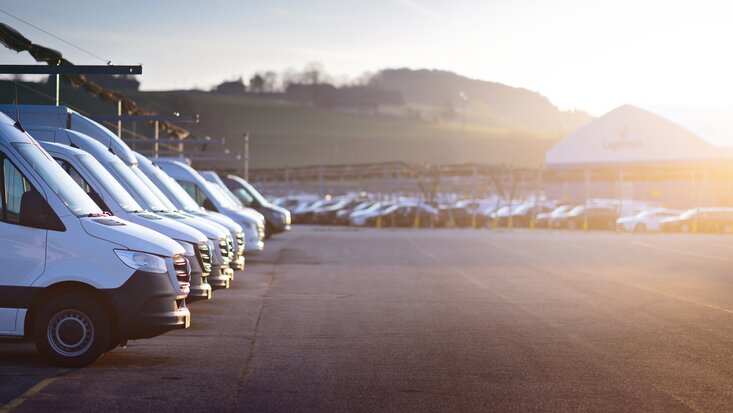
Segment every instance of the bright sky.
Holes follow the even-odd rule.
[[[118,64],[143,64],[142,89],[208,88],[220,81],[266,69],[302,68],[307,62],[320,61],[331,75],[356,77],[364,72],[390,67],[435,68],[538,91],[563,109],[579,108],[598,116],[623,103],[661,105],[729,105],[733,95],[732,8],[727,1],[647,0],[367,0],[165,1],[131,0],[108,2],[82,0],[5,2],[1,8]],[[0,13],[0,20],[18,29],[34,42],[58,49],[74,63],[96,64],[100,61]],[[31,57],[1,50],[0,61],[7,63],[33,63]]]

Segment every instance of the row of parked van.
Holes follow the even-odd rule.
[[[85,366],[127,340],[146,338],[190,326],[189,302],[212,298],[212,290],[229,288],[236,271],[245,268],[245,253],[263,250],[265,237],[290,228],[289,212],[270,204],[244,180],[235,176],[221,177],[212,172],[200,172],[178,159],[150,160],[135,152],[106,128],[66,107],[25,105],[0,105],[0,190],[2,194],[0,208],[0,263],[0,337],[32,338],[41,356],[56,366]]]
[[[294,222],[304,224],[401,227],[530,227],[554,229],[569,229],[614,230],[634,232],[663,231],[673,232],[733,233],[733,209],[716,207],[693,208],[685,211],[665,208],[637,200],[591,199],[587,203],[579,204],[548,201],[522,201],[506,202],[496,198],[458,201],[450,204],[430,204],[411,198],[383,201],[374,200],[362,195],[322,198],[311,195],[300,195],[278,198],[273,202],[291,209]]]

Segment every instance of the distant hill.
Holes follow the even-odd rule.
[[[464,103],[460,93],[465,93],[468,116],[480,123],[492,123],[496,126],[543,131],[573,131],[593,118],[583,111],[561,111],[545,97],[536,92],[521,88],[512,87],[499,83],[467,78],[452,72],[432,70],[386,69],[377,73],[370,81],[370,86],[390,90],[399,91],[406,102],[445,108],[452,106],[454,110],[460,109]]]
[[[164,113],[200,114],[200,123],[179,125],[192,131],[195,135],[226,139],[226,146],[233,154],[243,150],[242,134],[250,132],[251,167],[256,168],[393,161],[422,162],[437,164],[455,164],[463,161],[493,164],[512,164],[516,166],[537,166],[543,162],[545,153],[554,143],[591,118],[583,112],[561,112],[545,98],[537,93],[496,83],[473,80],[452,73],[422,70],[383,70],[365,88],[397,91],[403,97],[368,114],[310,106],[278,98],[277,94],[224,94],[199,91],[123,91],[125,95],[147,110]],[[84,113],[95,115],[114,115],[117,105],[103,102],[81,90],[62,85],[61,95],[63,103]],[[22,82],[18,88],[20,103],[52,104],[53,84]],[[12,103],[14,98],[13,82],[0,81],[0,103]],[[198,163],[198,167],[231,170],[242,167],[242,161]],[[151,126],[128,123],[122,126],[152,138]],[[468,95],[464,127],[459,94],[461,90]],[[213,144],[204,148],[188,146],[209,155],[224,148]],[[150,146],[138,140],[135,146],[142,149]],[[122,136],[132,142],[129,133]],[[460,141],[466,142],[462,150]]]

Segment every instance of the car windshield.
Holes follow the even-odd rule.
[[[249,193],[249,192],[242,187],[238,187],[229,191],[232,193],[237,197],[240,202],[245,205],[248,206],[252,205],[254,199]]]
[[[584,205],[580,205],[575,207],[569,211],[569,215],[579,215],[583,213],[585,209],[585,207]]]
[[[258,201],[261,205],[266,206],[271,204],[259,191],[246,181],[242,179],[241,180],[237,179],[237,182],[239,182],[249,194],[252,197]]]
[[[696,209],[690,209],[681,214],[680,215],[679,217],[683,219],[686,219],[694,217],[696,214]]]
[[[127,185],[142,201],[142,206],[151,211],[156,212],[166,212],[167,209],[163,203],[145,185],[133,172],[128,166],[121,161],[113,161],[109,163],[110,167],[119,177],[123,183]]]
[[[557,208],[555,210],[551,212],[551,216],[553,217],[557,217],[572,209],[575,206],[571,205],[565,205]]]
[[[82,216],[103,213],[97,205],[53,159],[48,154],[35,144],[29,143],[17,143],[13,145],[25,161],[37,172],[40,177],[71,211],[77,216]]]
[[[131,213],[142,212],[143,209],[115,178],[94,158],[89,155],[76,155],[77,159],[108,193],[117,204],[121,208],[126,212]]]

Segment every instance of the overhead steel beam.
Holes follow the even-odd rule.
[[[126,65],[0,65],[0,74],[47,74],[51,75],[64,74],[96,74],[119,75],[138,75],[142,74],[142,65],[136,65],[132,66]]]
[[[143,122],[147,121],[152,122],[158,121],[161,122],[184,123],[199,123],[199,114],[191,115],[160,115],[154,114],[152,115],[108,115],[93,116],[93,119],[99,121],[123,121],[127,122],[131,121],[136,122]]]

